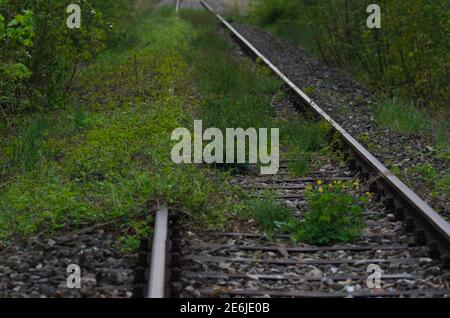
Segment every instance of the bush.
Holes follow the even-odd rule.
[[[119,20],[119,12],[126,12],[126,7],[130,0],[114,0],[102,1],[98,0],[72,1],[82,7],[82,29],[69,30],[66,25],[66,9],[67,3],[59,0],[37,1],[25,1],[1,0],[0,8],[0,106],[5,116],[25,110],[47,109],[56,106],[66,90],[70,89],[81,69],[103,49],[107,40],[115,34],[115,25]],[[22,72],[17,73],[19,66]]]
[[[388,91],[409,99],[418,105],[448,111],[448,103],[450,99],[450,88],[448,84],[449,72],[449,58],[450,17],[448,7],[448,0],[383,0],[376,2],[382,7],[382,29],[369,29],[366,24],[367,16],[366,7],[374,2],[370,0],[299,0],[295,1],[285,0],[256,0],[251,13],[258,24],[269,27],[273,31],[289,39],[302,28],[301,32],[309,36],[299,36],[300,43],[309,48],[311,39],[315,45],[314,52],[320,54],[326,63],[346,68],[360,78],[372,84],[383,91]]]
[[[293,237],[297,240],[304,241],[313,244],[322,245],[340,242],[346,242],[353,241],[361,235],[362,231],[362,214],[363,208],[360,202],[365,200],[348,192],[348,189],[352,187],[350,184],[345,184],[338,181],[323,187],[318,180],[319,186],[315,188],[310,186],[306,194],[308,205],[308,210],[303,220],[299,223],[298,228]]]
[[[252,11],[255,19],[258,24],[269,26],[281,21],[290,20],[297,18],[299,7],[297,1],[285,0],[263,0],[253,2]]]

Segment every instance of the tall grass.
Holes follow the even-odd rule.
[[[427,130],[430,128],[429,120],[426,114],[422,111],[417,109],[411,104],[406,104],[400,99],[395,97],[386,99],[379,104],[375,111],[375,119],[378,125],[396,132],[408,134],[414,134],[423,133],[427,134]]]
[[[281,132],[283,141],[288,147],[287,156],[289,160],[287,167],[291,174],[297,177],[306,175],[310,170],[310,166],[313,154],[319,152],[327,146],[327,136],[330,128],[325,123],[319,122],[307,122],[303,120],[285,122],[281,127]]]
[[[267,194],[261,198],[256,198],[251,200],[247,202],[246,210],[247,216],[252,218],[257,221],[264,232],[269,235],[272,235],[277,232],[282,231],[293,218],[292,212],[286,207],[276,200],[273,196]]]
[[[234,58],[230,43],[218,35],[219,27],[216,21],[211,16],[204,13],[189,10],[181,12],[181,17],[202,31],[195,35],[193,42],[194,49],[189,55],[196,86],[203,97],[200,107],[200,114],[205,126],[218,128],[223,131],[227,128],[273,128],[273,110],[271,104],[271,97],[279,90],[280,82],[265,69],[261,66],[256,66],[252,61],[242,61]],[[219,167],[235,170],[241,170],[241,164],[226,164]]]
[[[44,150],[42,147],[43,137],[45,133],[49,128],[49,118],[43,115],[32,119],[29,124],[19,128],[19,131],[16,138],[13,142],[13,147],[12,145],[15,163],[19,165],[20,169],[26,171],[30,171],[35,168]]]

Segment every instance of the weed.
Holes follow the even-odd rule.
[[[0,192],[0,240],[9,242],[15,237],[26,237],[40,231],[44,235],[70,228],[76,229],[90,223],[104,222],[116,227],[122,251],[130,251],[136,248],[141,237],[147,235],[149,209],[156,203],[164,201],[187,214],[194,227],[224,227],[231,204],[230,199],[221,193],[232,191],[228,188],[228,175],[196,165],[175,165],[171,160],[168,151],[174,147],[170,137],[173,130],[193,120],[193,114],[199,99],[193,99],[192,80],[187,68],[188,50],[192,46],[193,35],[200,32],[171,12],[154,13],[153,19],[131,26],[135,32],[134,47],[106,52],[93,64],[88,66],[81,74],[73,93],[83,105],[56,112],[50,116],[37,117],[20,127],[17,136],[7,141],[7,158],[1,158],[2,162],[17,162],[18,166],[29,169],[29,173],[12,173],[9,182]],[[48,151],[54,154],[62,152],[63,156],[42,156]],[[138,76],[136,81],[135,61],[139,63]],[[32,169],[39,164],[39,169]]]
[[[35,167],[44,151],[42,147],[42,140],[46,131],[48,130],[49,126],[48,118],[45,115],[41,115],[31,119],[28,125],[20,129],[16,138],[12,146],[14,155],[15,162],[19,164],[20,168],[24,171],[30,171]]]
[[[273,196],[267,194],[261,198],[256,198],[251,200],[247,202],[246,208],[246,212],[248,216],[256,220],[259,224],[263,231],[269,235],[273,235],[274,233],[283,229],[289,223],[292,218],[292,214],[290,210],[277,201]]]
[[[292,20],[296,18],[298,13],[299,8],[297,4],[289,0],[273,0],[269,1],[260,1],[255,4],[252,9],[253,16],[258,24],[265,25],[272,25],[276,23],[281,21]]]
[[[429,122],[425,113],[417,109],[412,104],[405,104],[398,98],[394,97],[394,98],[384,100],[378,107],[375,112],[375,120],[380,127],[391,129],[392,131],[409,134],[414,134],[426,132],[427,127],[429,127]]]
[[[431,189],[431,194],[434,196],[438,196],[443,195],[450,196],[450,168],[438,172],[433,165],[427,163],[423,164],[420,164],[410,169],[414,173]]]
[[[297,177],[305,175],[310,169],[310,163],[315,154],[324,150],[327,146],[327,141],[326,141],[329,130],[329,126],[323,122],[316,123],[314,122],[310,123],[303,120],[299,120],[295,121],[285,122],[281,124],[281,133],[283,144],[288,148],[286,155],[289,160],[288,169],[293,175]]]
[[[290,161],[289,162],[287,166],[287,167],[289,171],[294,177],[298,177],[306,175],[309,172],[310,168],[310,162],[311,160],[310,155],[307,154],[302,152],[294,152],[293,155],[289,156]]]
[[[308,86],[304,88],[303,87],[303,92],[308,95],[314,94],[316,90],[314,86]]]
[[[249,61],[238,61],[232,57],[230,45],[223,39],[217,36],[218,26],[210,16],[189,10],[181,13],[181,17],[195,27],[202,29],[195,36],[192,42],[195,49],[191,51],[188,57],[192,65],[192,69],[198,91],[204,97],[200,107],[200,115],[206,127],[220,128],[223,132],[227,128],[267,128],[272,127],[273,110],[271,106],[271,97],[279,90],[280,82],[263,66],[255,66]],[[215,166],[221,169],[225,168],[231,171],[243,171],[247,169],[247,165],[233,164],[221,164]],[[241,115],[245,112],[245,116]]]
[[[341,182],[335,182],[334,184],[322,185],[318,182],[319,185],[315,188],[311,186],[306,193],[308,205],[308,210],[303,220],[297,226],[298,228],[293,237],[297,240],[304,241],[312,244],[323,245],[339,242],[349,242],[358,238],[362,232],[362,213],[363,209],[361,205],[362,198],[361,198],[346,191],[352,186]]]

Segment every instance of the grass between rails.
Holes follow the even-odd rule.
[[[308,203],[308,209],[302,219],[294,217],[291,210],[285,207],[270,194],[268,193],[261,199],[254,199],[249,201],[245,211],[248,215],[258,221],[262,229],[270,236],[278,232],[288,233],[296,241],[300,241],[318,245],[325,245],[342,242],[350,242],[359,238],[363,232],[363,228],[362,213],[364,204],[368,202],[367,196],[360,196],[357,191],[358,183],[351,184],[338,181],[325,185],[318,179],[317,186],[309,185],[305,195]]]
[[[2,168],[0,195],[0,241],[6,245],[15,239],[37,234],[48,235],[62,230],[75,229],[95,224],[109,224],[118,231],[120,247],[125,251],[132,251],[138,247],[140,239],[150,234],[151,211],[159,202],[167,201],[186,214],[185,221],[197,227],[222,227],[232,214],[246,208],[239,207],[223,194],[235,192],[227,182],[228,173],[196,165],[174,165],[169,157],[173,143],[170,139],[172,131],[179,127],[190,127],[196,118],[202,118],[207,126],[221,128],[276,127],[270,101],[281,85],[266,69],[249,62],[238,62],[232,57],[229,44],[217,37],[218,26],[209,15],[188,10],[181,14],[182,19],[176,18],[172,10],[164,8],[149,14],[135,17],[121,39],[84,71],[73,95],[73,99],[60,111],[16,119],[12,129],[2,129],[1,158]],[[286,148],[294,153],[300,150],[307,154],[323,148],[325,128],[320,124],[297,123],[293,124],[280,124]],[[265,219],[266,201],[262,201],[258,213],[254,214],[264,227],[276,224],[277,212],[273,218]],[[269,206],[281,210],[273,200]],[[303,174],[308,169],[299,169],[296,174]],[[305,165],[310,166],[309,156]],[[306,139],[297,138],[299,133]]]
[[[433,169],[437,174],[433,178],[430,169],[421,167],[400,172],[398,176],[405,180],[413,179],[429,188],[422,187],[424,195],[430,197],[441,197],[443,202],[448,201],[448,169],[437,169],[450,161],[450,131],[448,121],[448,86],[446,82],[448,77],[446,33],[448,29],[448,13],[440,1],[415,1],[408,10],[401,2],[387,2],[380,5],[384,8],[381,33],[376,30],[370,30],[365,26],[367,1],[353,1],[347,2],[332,1],[254,0],[247,17],[232,17],[233,19],[255,24],[300,45],[329,64],[344,68],[364,82],[369,83],[381,93],[376,107],[368,107],[380,128],[387,129],[399,135],[417,135],[425,138],[433,150],[433,154],[427,160],[431,163],[439,161]],[[299,155],[297,159],[299,172],[305,170],[305,156]],[[376,150],[380,145],[366,143],[370,151]],[[336,19],[336,16],[345,16],[345,19]],[[303,89],[308,94],[309,87]],[[397,50],[390,50],[394,45]],[[400,24],[402,32],[398,32]]]
[[[304,119],[279,121],[274,118],[274,111],[271,107],[271,99],[278,92],[280,85],[264,68],[255,63],[238,62],[232,58],[228,44],[217,37],[217,29],[212,28],[196,41],[197,47],[204,54],[194,54],[193,63],[198,86],[205,99],[200,111],[209,126],[223,128],[232,127],[279,127],[281,131],[281,143],[290,162],[289,169],[293,175],[299,176],[304,175],[309,171],[313,157],[317,157],[320,153],[329,152],[327,140],[330,130],[330,126],[323,122],[308,122]],[[262,230],[270,235],[280,231],[289,233],[297,240],[306,241],[310,243],[325,244],[342,241],[351,241],[359,236],[362,228],[360,215],[363,208],[359,204],[359,198],[335,189],[331,184],[329,190],[321,187],[310,193],[309,199],[310,210],[303,221],[293,217],[292,211],[285,207],[269,194],[262,198],[249,199],[243,202],[242,216],[255,219],[259,224]],[[195,24],[214,25],[213,21],[206,23],[204,19],[210,19],[197,12],[184,12],[183,17]],[[201,60],[195,59],[201,56]]]
[[[219,30],[213,16],[206,16],[202,13],[193,11],[185,11],[180,15],[194,25],[198,25],[204,32],[194,41],[196,50],[192,55],[192,64],[198,90],[203,95],[200,113],[208,127],[217,127],[223,130],[230,127],[255,128],[279,127],[281,136],[281,147],[290,161],[289,169],[294,176],[304,176],[309,172],[314,161],[323,155],[331,155],[330,146],[327,140],[331,128],[326,122],[311,122],[296,115],[291,119],[276,119],[274,110],[271,105],[273,97],[278,94],[281,84],[267,69],[257,63],[235,59],[228,43],[217,36]],[[244,199],[240,208],[241,217],[256,219],[262,230],[270,235],[280,231],[290,233],[296,240],[319,244],[327,244],[335,242],[353,240],[359,236],[362,228],[360,215],[362,210],[358,196],[346,193],[335,184],[329,188],[319,187],[315,192],[313,188],[308,197],[310,209],[304,220],[299,220],[293,216],[293,212],[277,201],[273,195],[269,194],[262,198]]]
[[[5,244],[17,237],[24,237],[40,233],[50,234],[56,231],[81,227],[94,223],[112,224],[121,233],[120,246],[126,251],[136,249],[141,237],[148,235],[152,216],[150,212],[159,202],[168,201],[190,216],[190,220],[200,225],[223,225],[231,203],[222,193],[227,192],[226,174],[192,165],[174,165],[169,157],[173,143],[170,139],[173,129],[190,125],[198,102],[193,96],[185,57],[198,30],[188,23],[175,17],[171,10],[164,9],[150,15],[137,16],[130,24],[127,33],[134,34],[134,38],[104,54],[84,72],[74,94],[74,104],[62,111],[36,116],[18,122],[15,131],[4,131],[2,138],[2,164],[3,170],[0,197],[0,239]]]

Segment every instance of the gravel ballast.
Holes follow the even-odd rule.
[[[45,239],[39,238],[30,239],[26,242],[18,243],[0,252],[0,298],[78,298],[83,297],[106,298],[129,298],[134,297],[135,281],[135,272],[138,262],[137,254],[125,255],[115,248],[115,235],[99,229],[67,234]],[[70,289],[67,284],[70,273],[67,273],[67,269],[70,264],[78,265],[81,270],[81,288]]]

